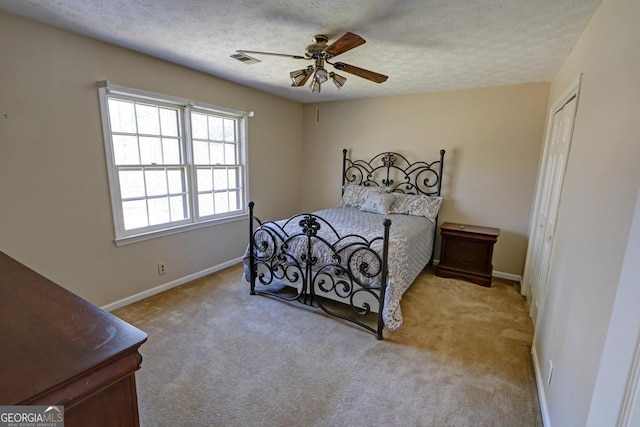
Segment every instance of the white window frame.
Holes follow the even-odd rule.
[[[247,112],[201,103],[186,99],[115,85],[107,81],[99,81],[98,88],[105,150],[115,235],[114,242],[118,246],[223,223],[248,219],[248,210],[247,206],[249,193],[248,186],[247,129],[248,118],[253,116],[253,112]],[[108,101],[110,95],[178,109],[180,112],[182,149],[184,158],[182,164],[186,170],[186,182],[189,207],[189,218],[183,220],[128,230],[125,229],[123,205],[117,171],[120,166],[116,166],[113,146]],[[196,183],[196,170],[199,165],[194,164],[190,116],[192,112],[219,115],[237,120],[237,154],[239,162],[236,166],[240,169],[240,210],[203,217],[198,217],[198,191]],[[161,169],[166,165],[158,165]]]

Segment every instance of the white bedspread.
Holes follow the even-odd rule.
[[[384,231],[383,220],[388,217],[392,222],[390,229],[388,266],[389,272],[383,311],[383,319],[386,327],[390,330],[395,330],[401,326],[403,320],[400,302],[404,293],[414,281],[428,262],[433,248],[432,244],[435,234],[435,227],[433,223],[424,217],[394,214],[388,216],[361,211],[357,208],[339,207],[313,212],[333,226],[340,236],[352,234],[360,235],[369,240],[382,236]],[[298,221],[292,221],[285,227],[285,231],[296,234],[300,232],[300,226]],[[329,263],[330,259],[321,259],[330,255],[314,248],[314,255],[318,256],[318,264]],[[318,236],[331,240],[331,234],[330,230],[320,228]],[[380,251],[383,243],[379,241],[371,247]],[[282,220],[277,223],[282,226],[286,220]]]

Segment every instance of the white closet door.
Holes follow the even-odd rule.
[[[570,146],[578,97],[574,96],[556,111],[552,119],[552,128],[548,144],[541,188],[536,205],[537,209],[532,249],[529,259],[530,264],[527,284],[530,288],[530,314],[535,325],[546,291],[548,274],[558,210],[568,155]]]

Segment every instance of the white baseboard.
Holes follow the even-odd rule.
[[[531,352],[532,356],[536,382],[542,418],[543,423],[544,427],[551,427],[544,389],[543,384],[542,370],[540,365],[535,347],[532,344],[532,350]]]
[[[492,276],[494,277],[501,278],[518,282],[518,283],[522,284],[522,277],[521,275],[517,275],[494,270],[493,272],[492,270]],[[433,262],[434,266],[439,264],[439,260],[434,259]]]
[[[101,307],[103,309],[109,312],[173,288],[213,273],[236,264],[242,262],[242,258],[240,257],[206,269],[169,282],[114,302]],[[495,277],[521,282],[522,277],[517,275],[496,271],[491,274]],[[432,264],[437,265],[440,260],[434,260]]]
[[[509,280],[515,281],[521,284],[522,282],[522,276],[503,272],[494,270],[492,273],[492,276],[497,278],[501,278]]]
[[[206,269],[186,276],[133,295],[103,306],[102,309],[109,312],[157,294],[205,276],[236,264],[242,261],[242,257],[240,257]]]

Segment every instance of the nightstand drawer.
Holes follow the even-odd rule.
[[[483,254],[475,254],[469,251],[454,251],[447,253],[445,262],[443,263],[449,266],[482,272],[486,270],[487,257]]]
[[[450,238],[447,246],[448,252],[463,253],[468,253],[477,255],[481,255],[487,252],[487,243],[483,242],[479,242],[470,240],[465,240],[457,238]]]

